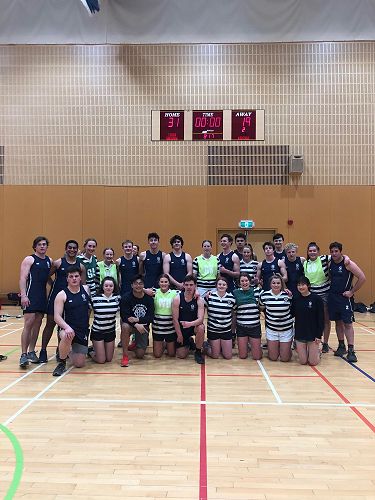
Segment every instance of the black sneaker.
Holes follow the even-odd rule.
[[[354,363],[356,363],[358,361],[354,350],[349,350],[347,355],[345,359],[349,362]]]
[[[59,351],[57,346],[56,350],[55,357],[57,363],[59,363],[61,360],[59,356]]]
[[[329,347],[328,343],[323,343],[322,346],[322,353],[328,353],[329,351]]]
[[[122,341],[120,341],[117,345],[118,348],[122,348]]]
[[[339,345],[337,349],[334,353],[334,356],[341,357],[343,357],[347,352],[345,345]]]
[[[47,353],[46,349],[42,349],[40,350],[39,359],[39,363],[47,363],[48,361]]]
[[[35,351],[30,351],[32,352],[28,352],[27,355],[29,361],[34,364],[38,364],[39,363],[39,359]]]
[[[7,358],[7,356],[5,355],[0,355],[0,362],[3,361],[5,361]]]
[[[94,347],[93,346],[89,346],[88,349],[87,356],[92,359],[92,356],[95,355]]]
[[[200,351],[196,351],[194,355],[194,356],[196,363],[201,364],[205,364],[205,361],[203,356],[201,352]]]
[[[20,359],[19,364],[20,368],[26,369],[29,364],[29,360],[27,355],[26,353],[22,353],[20,357]]]
[[[191,351],[195,351],[196,349],[196,345],[193,338],[191,336],[189,339],[189,350]]]
[[[61,376],[66,370],[66,363],[61,361],[60,361],[54,370],[52,374],[54,377]]]

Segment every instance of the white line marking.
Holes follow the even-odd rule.
[[[262,361],[257,360],[257,362],[261,370],[263,375],[267,382],[278,404],[282,404],[282,400],[279,395],[275,388],[262,363],[260,362]]]
[[[21,414],[36,401],[40,398],[52,387],[67,374],[72,370],[73,366],[72,366],[64,372],[60,377],[56,377],[50,384],[41,391],[33,398],[31,399],[22,407],[15,413],[4,422],[3,423],[4,426],[8,426],[11,423]]]
[[[368,330],[368,329],[361,326],[360,328],[365,331],[371,334],[371,335],[375,335],[375,332]]]
[[[29,371],[25,374],[6,386],[2,389],[0,389],[0,394],[1,394],[5,392],[18,383],[29,376],[33,373],[39,369],[43,366],[44,366],[44,363],[40,364],[38,364],[35,368]],[[56,356],[53,356],[49,358],[49,361],[53,359]]]
[[[89,398],[85,399],[79,398],[44,398],[38,397],[39,402],[48,403],[62,403],[67,402],[83,404],[88,403],[111,404],[162,404],[198,405],[229,406],[285,406],[296,407],[300,406],[319,407],[346,408],[356,407],[371,408],[375,408],[375,403],[365,403],[361,402],[355,403],[306,402],[282,402],[280,403],[272,401],[222,401],[178,400],[143,400],[121,399],[109,399]],[[13,397],[0,398],[0,401],[29,401],[31,398]]]
[[[14,333],[24,328],[23,327],[22,325],[21,327],[5,334],[1,335],[0,334],[0,338],[2,338]]]
[[[0,326],[0,329],[6,328],[16,323],[8,323],[2,326]]]

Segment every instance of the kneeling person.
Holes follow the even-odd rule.
[[[66,371],[66,358],[69,356],[73,365],[78,368],[84,366],[88,350],[89,322],[90,292],[88,286],[81,284],[81,268],[77,266],[71,266],[67,268],[67,287],[58,293],[55,300],[54,309],[54,320],[61,329],[60,334],[59,354],[60,360],[53,373],[53,376],[60,376]]]
[[[121,298],[120,307],[120,314],[122,322],[121,329],[121,338],[123,354],[121,366],[126,368],[129,364],[128,348],[130,335],[134,332],[135,336],[136,347],[135,354],[137,358],[141,359],[144,357],[148,344],[149,325],[153,321],[154,315],[154,299],[144,293],[144,281],[141,275],[137,275],[132,278],[131,283],[132,291]]]
[[[172,308],[173,322],[177,335],[176,352],[177,358],[186,358],[189,353],[190,338],[195,335],[196,350],[195,353],[195,361],[199,364],[204,364],[204,359],[202,355],[202,350],[204,338],[204,304],[202,298],[196,298],[196,278],[192,275],[187,275],[184,280],[183,285],[183,291],[173,299]]]

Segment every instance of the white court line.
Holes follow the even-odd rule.
[[[3,423],[4,426],[8,426],[11,423],[21,414],[29,407],[40,398],[52,387],[67,374],[73,369],[73,366],[72,366],[64,372],[60,377],[56,377],[50,384],[41,391],[33,398],[31,399],[22,407],[15,413],[4,422]]]
[[[1,335],[0,334],[0,338],[2,338],[14,333],[22,329],[23,329],[23,324],[21,327],[14,330],[5,334]]]
[[[0,329],[2,329],[10,326],[15,324],[17,323],[9,323],[7,324],[6,324],[2,326],[0,326]]]
[[[375,335],[375,332],[371,331],[364,327],[360,326],[360,330],[361,329],[371,334],[371,335]]]
[[[123,399],[75,398],[44,398],[38,397],[39,402],[56,403],[70,402],[80,404],[90,403],[107,404],[158,404],[162,405],[167,404],[192,405],[233,406],[284,406],[297,407],[301,406],[316,407],[349,408],[354,407],[375,408],[375,403],[365,403],[361,402],[355,403],[342,403],[318,402],[282,402],[280,403],[272,401],[212,401],[190,400],[143,400]],[[5,398],[0,398],[0,401],[30,401],[30,398],[14,397]],[[70,367],[70,370],[74,367]]]
[[[260,368],[264,377],[266,380],[278,404],[282,404],[282,400],[279,395],[274,386],[271,380],[261,361],[257,360],[258,365]]]
[[[1,394],[5,392],[18,383],[29,376],[36,371],[42,367],[46,363],[41,363],[43,364],[38,364],[35,368],[29,371],[25,374],[6,386],[2,389],[0,389],[0,394]],[[48,361],[52,360],[55,356],[51,356]]]

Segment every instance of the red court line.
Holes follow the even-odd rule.
[[[210,377],[234,377],[253,378],[263,378],[263,374],[208,374],[205,376]],[[316,378],[318,379],[319,377],[315,375],[288,375],[276,374],[274,375],[270,374],[268,375],[272,378]]]
[[[200,416],[200,466],[199,489],[199,500],[207,500],[207,444],[206,421],[206,376],[205,367],[204,363],[201,367],[201,393]]]
[[[355,326],[355,324],[361,325],[362,326],[371,330],[374,330],[375,332],[375,328],[373,327],[367,326],[367,324],[362,324],[364,323],[358,322],[357,319],[353,325]]]
[[[326,378],[316,367],[312,366],[311,367],[328,386],[338,395],[341,400],[347,404],[351,404],[349,400]],[[365,423],[374,434],[375,432],[375,427],[358,409],[353,406],[348,407]]]

